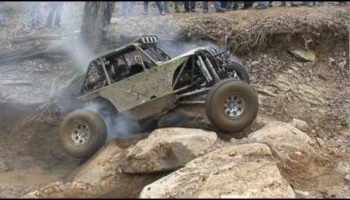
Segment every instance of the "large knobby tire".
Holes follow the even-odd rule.
[[[229,73],[232,73],[234,71],[236,72],[238,77],[239,77],[240,80],[242,80],[248,84],[250,84],[250,78],[248,70],[241,64],[237,62],[231,62],[228,66],[227,64],[227,69]]]
[[[219,82],[210,90],[207,96],[206,103],[206,111],[208,118],[214,127],[224,132],[236,132],[241,130],[248,126],[255,118],[257,114],[258,110],[258,98],[256,93],[251,86],[244,82],[240,80],[225,79]]]
[[[107,136],[107,132],[105,123],[100,115],[94,112],[86,110],[77,110],[68,114],[63,121],[60,127],[60,141],[63,148],[66,153],[74,157],[81,158],[86,158],[90,156],[94,153],[103,145],[105,141]]]

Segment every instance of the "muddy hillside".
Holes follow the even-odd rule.
[[[157,15],[156,8],[151,6],[149,16],[142,16],[142,2],[137,9],[140,14],[126,18],[114,13],[103,50],[114,49],[129,42],[141,34],[156,34],[160,39],[160,46],[173,57],[196,47],[209,45],[223,48],[224,37],[229,35],[231,53],[237,56],[249,70],[251,83],[259,98],[259,109],[257,117],[251,125],[239,133],[227,134],[212,131],[202,107],[190,106],[179,107],[178,111],[203,119],[202,123],[193,122],[185,123],[176,128],[155,127],[147,132],[133,133],[128,132],[127,137],[116,134],[109,135],[104,147],[88,160],[75,159],[64,153],[58,141],[59,126],[64,116],[61,111],[67,102],[61,95],[69,81],[85,72],[87,61],[95,55],[78,39],[84,3],[67,2],[62,13],[62,27],[58,29],[31,28],[24,4],[16,3],[8,4],[9,15],[6,26],[0,28],[0,197],[6,198],[21,197],[120,197],[181,197],[292,197],[335,197],[344,198],[349,197],[350,127],[349,7],[333,5],[310,7],[275,7],[259,10],[253,8],[231,12],[217,13],[212,10],[208,13],[170,13],[164,16]],[[17,50],[30,52],[24,56]]]

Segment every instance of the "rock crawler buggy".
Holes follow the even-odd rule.
[[[172,58],[157,46],[158,38],[152,35],[143,35],[127,45],[99,56],[90,62],[86,73],[81,80],[82,84],[78,99],[85,102],[96,102],[103,107],[98,112],[94,112],[87,109],[78,109],[68,114],[63,121],[60,128],[60,140],[65,151],[73,157],[88,157],[100,148],[106,140],[107,132],[106,116],[127,116],[136,120],[144,120],[156,116],[161,116],[180,104],[202,104],[205,108],[209,120],[216,129],[225,132],[235,132],[247,127],[256,117],[258,110],[258,99],[256,94],[249,84],[249,75],[246,69],[239,60],[229,55],[228,40],[226,36],[224,51],[220,52],[212,47],[205,47],[197,48],[176,57]],[[196,100],[196,97],[206,95],[206,100]]]

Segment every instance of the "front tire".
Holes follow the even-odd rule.
[[[211,122],[213,126],[222,131],[227,132],[236,132],[241,130],[247,127],[255,118],[257,114],[258,110],[258,99],[257,95],[253,89],[246,83],[240,80],[227,79],[217,83],[208,93],[205,107],[208,118]]]
[[[81,158],[86,158],[90,156],[98,150],[103,145],[105,141],[107,136],[106,131],[106,126],[101,116],[94,112],[86,110],[77,110],[67,115],[63,121],[60,127],[60,141],[63,148],[66,153],[74,157]]]

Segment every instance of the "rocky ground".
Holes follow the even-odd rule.
[[[194,129],[159,129],[150,134],[134,134],[134,139],[112,139],[88,161],[74,159],[64,154],[56,140],[60,118],[42,111],[43,104],[52,99],[68,80],[81,71],[79,64],[86,57],[54,57],[33,59],[8,63],[0,65],[0,197],[50,197],[240,197],[349,197],[349,141],[350,107],[349,36],[348,32],[349,8],[345,6],[320,6],[322,7],[271,8],[267,10],[249,10],[221,13],[170,14],[159,18],[155,12],[147,17],[140,15],[123,19],[115,14],[109,32],[110,39],[122,41],[125,36],[151,33],[156,34],[164,40],[163,46],[172,56],[200,45],[213,45],[222,46],[222,37],[228,34],[232,42],[232,50],[249,69],[252,85],[259,95],[259,113],[257,119],[241,133],[228,135]],[[11,38],[38,35],[73,35],[79,32],[82,5],[71,2],[64,11],[61,29],[53,30],[45,28],[31,29],[21,14],[8,19],[8,26],[0,29],[0,47],[8,48],[19,44],[9,42]],[[177,110],[192,115],[206,116],[201,108],[183,107]],[[195,128],[196,124],[187,126]]]

